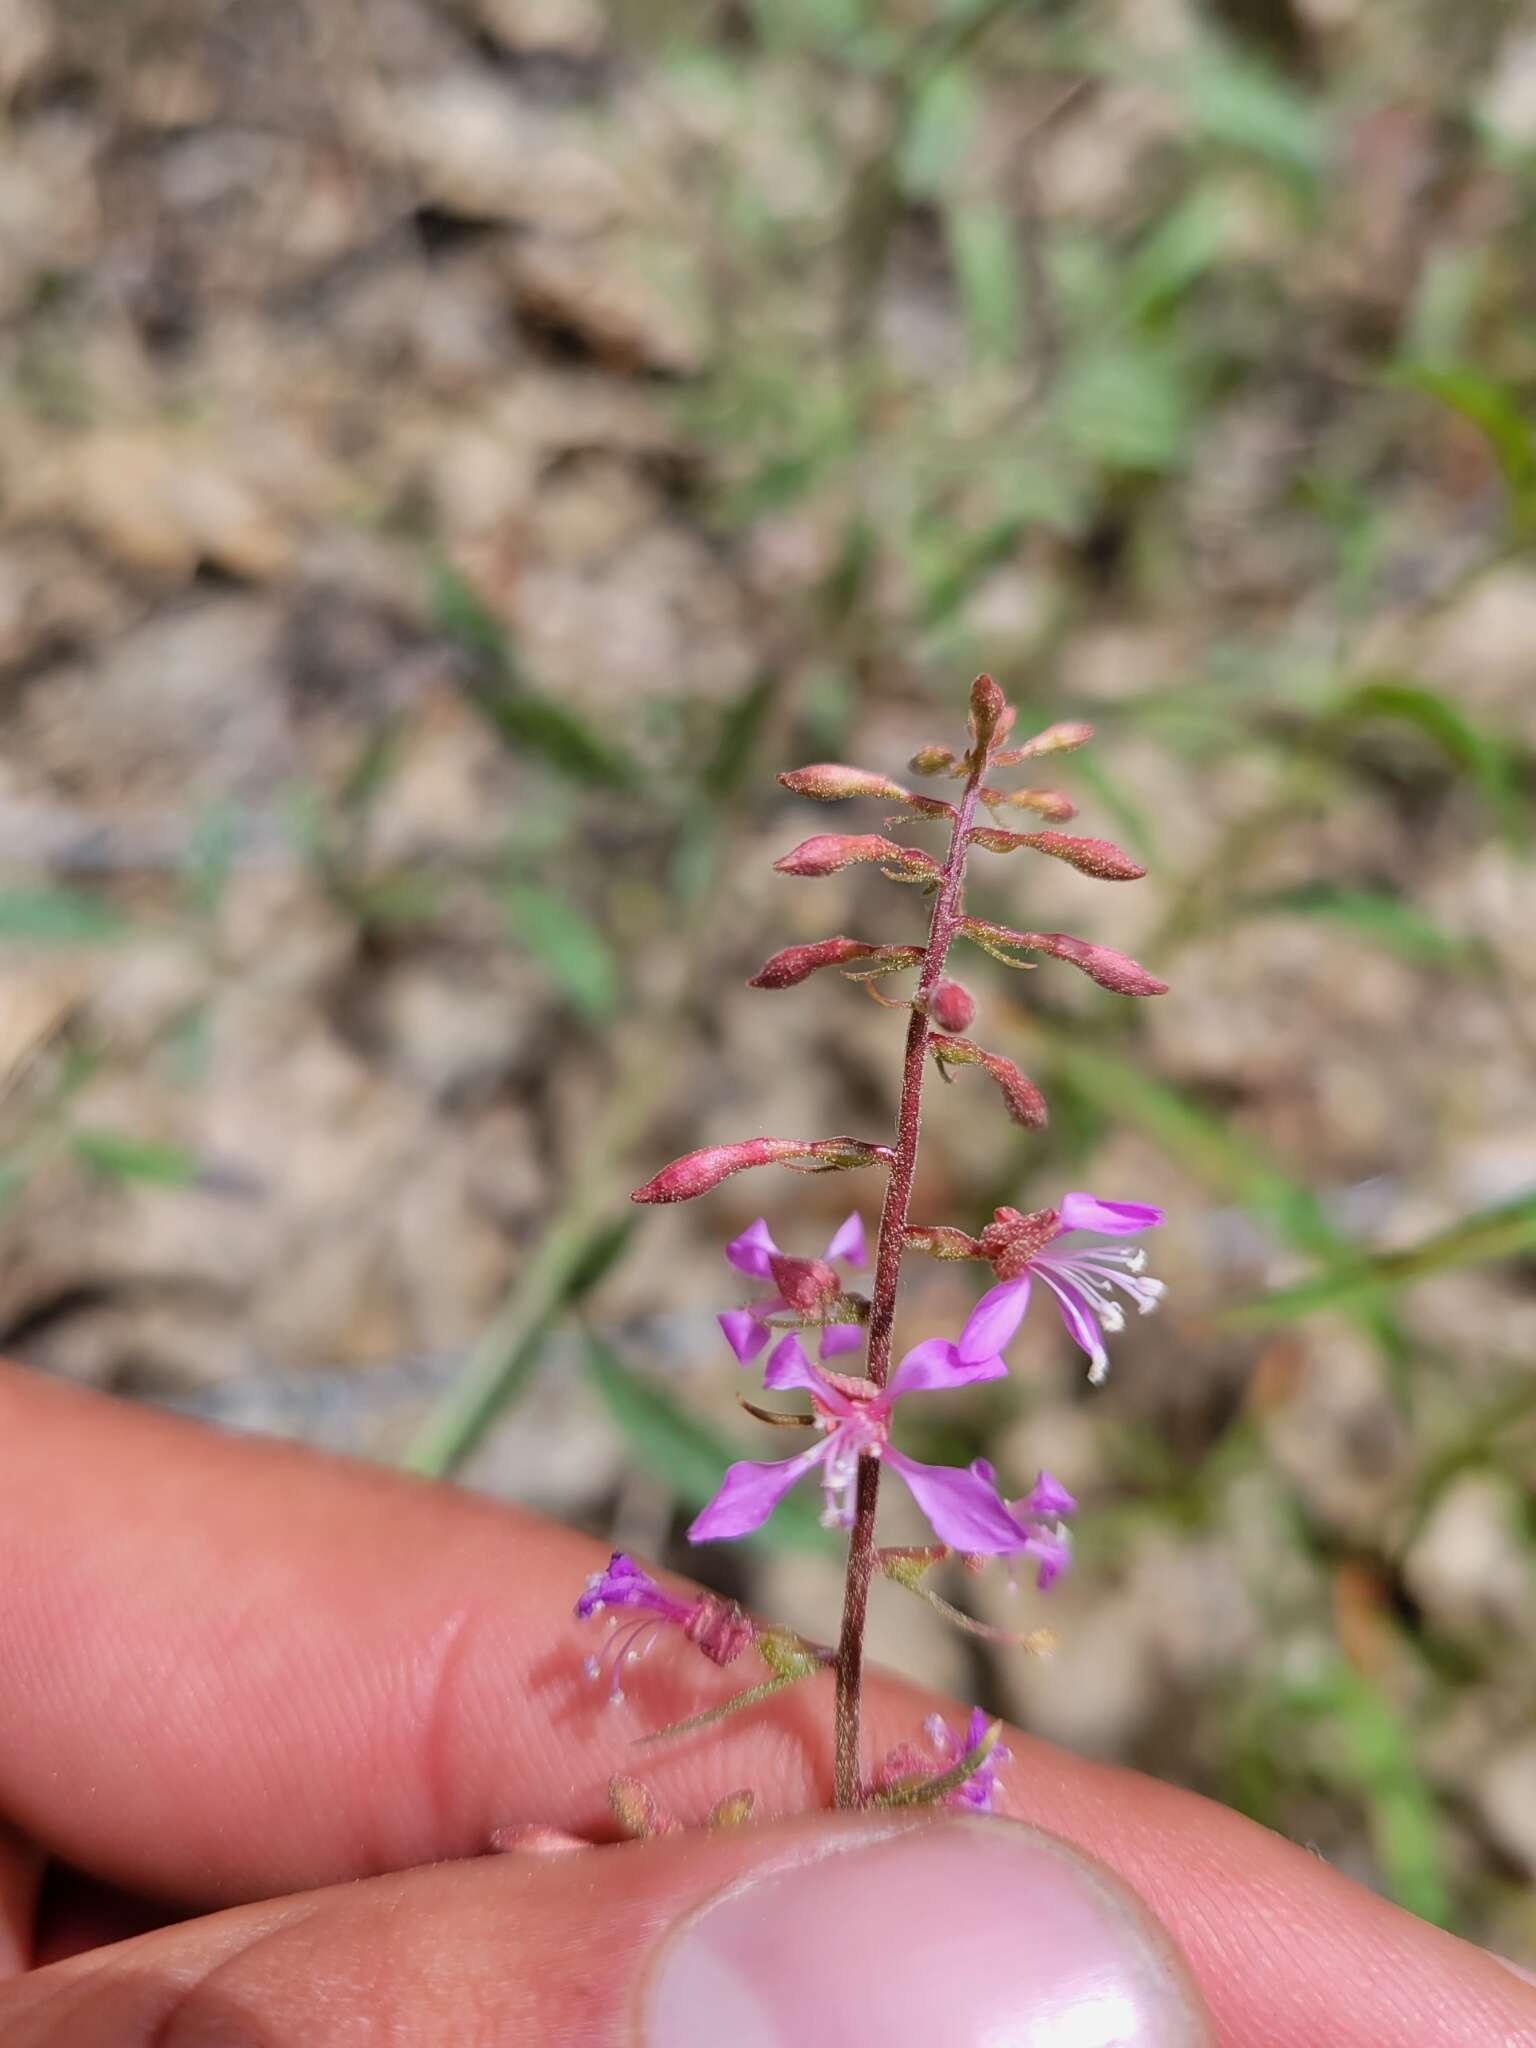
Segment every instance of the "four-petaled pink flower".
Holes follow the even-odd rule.
[[[984,1293],[966,1322],[957,1347],[962,1360],[996,1356],[1014,1336],[1028,1305],[1032,1276],[1041,1279],[1056,1295],[1068,1332],[1090,1358],[1089,1379],[1097,1385],[1106,1377],[1109,1361],[1102,1337],[1124,1327],[1124,1311],[1111,1292],[1116,1286],[1145,1314],[1155,1309],[1165,1290],[1163,1283],[1143,1275],[1147,1255],[1142,1250],[1091,1245],[1058,1249],[1062,1237],[1081,1230],[1122,1237],[1162,1224],[1165,1212],[1146,1204],[1109,1202],[1081,1192],[1065,1194],[1057,1210],[1018,1220],[1020,1226],[1033,1226],[1040,1245],[1018,1261],[1020,1270]]]
[[[937,1714],[926,1717],[923,1726],[932,1754],[927,1754],[914,1743],[905,1742],[888,1752],[875,1776],[874,1788],[878,1793],[906,1781],[933,1778],[970,1757],[987,1738],[993,1722],[979,1709],[973,1709],[963,1739]],[[999,1743],[992,1748],[961,1783],[944,1794],[940,1803],[951,1808],[981,1814],[992,1814],[997,1791],[997,1774],[1001,1767],[1012,1760],[1010,1751]]]
[[[611,1636],[601,1652],[585,1659],[585,1671],[591,1679],[608,1678],[610,1701],[622,1701],[622,1668],[640,1661],[666,1627],[675,1626],[714,1663],[724,1666],[734,1660],[753,1640],[754,1626],[737,1604],[706,1592],[686,1601],[671,1594],[623,1552],[614,1552],[605,1571],[590,1575],[574,1610],[578,1619],[590,1620],[610,1609]],[[620,1610],[639,1615],[625,1627],[613,1628]]]
[[[825,1300],[835,1297],[841,1286],[830,1266],[835,1259],[861,1270],[867,1263],[865,1233],[860,1215],[853,1211],[833,1235],[819,1261],[796,1259],[780,1253],[764,1218],[759,1218],[725,1247],[726,1260],[740,1273],[774,1282],[779,1290],[744,1307],[722,1313],[716,1318],[739,1363],[750,1363],[774,1335],[767,1319],[775,1313],[808,1307],[804,1290],[820,1290]],[[822,1327],[819,1354],[822,1359],[859,1349],[865,1340],[862,1325],[855,1323],[828,1323]]]
[[[800,1455],[776,1462],[741,1461],[729,1467],[718,1493],[696,1518],[688,1533],[694,1543],[735,1538],[758,1528],[798,1480],[819,1467],[826,1504],[824,1519],[830,1526],[851,1526],[860,1459],[875,1458],[902,1478],[942,1542],[959,1551],[981,1555],[1005,1555],[1022,1549],[1026,1533],[990,1484],[975,1470],[924,1465],[891,1447],[891,1413],[897,1401],[912,1393],[945,1389],[1002,1376],[1007,1369],[998,1355],[962,1359],[956,1346],[938,1338],[921,1343],[903,1357],[883,1389],[869,1382],[826,1373],[811,1362],[793,1334],[774,1347],[764,1375],[765,1389],[808,1391],[822,1440]]]

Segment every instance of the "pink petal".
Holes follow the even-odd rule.
[[[818,1356],[825,1360],[859,1350],[863,1347],[865,1340],[865,1331],[862,1325],[855,1323],[828,1324],[822,1329]]]
[[[831,1439],[825,1440],[796,1457],[780,1462],[739,1461],[728,1468],[717,1494],[695,1519],[688,1532],[689,1541],[697,1543],[738,1538],[758,1528],[797,1481],[826,1456]]]
[[[1076,1511],[1077,1501],[1049,1472],[1042,1470],[1038,1474],[1030,1493],[1016,1506],[1027,1515],[1049,1518],[1068,1516]]]
[[[1001,1282],[986,1292],[977,1303],[963,1327],[957,1348],[961,1358],[967,1362],[991,1357],[1000,1353],[1016,1332],[1027,1308],[1030,1291],[1030,1281],[1027,1273],[1014,1280]]]
[[[764,1218],[759,1218],[725,1247],[725,1258],[737,1270],[757,1278],[770,1278],[770,1256],[777,1253],[778,1249]]]
[[[881,1461],[901,1476],[941,1541],[958,1550],[974,1554],[1005,1555],[1020,1549],[1022,1531],[992,1488],[970,1469],[924,1465],[886,1446]]]
[[[887,1384],[886,1393],[892,1399],[920,1391],[941,1390],[1005,1376],[1007,1369],[1001,1357],[995,1354],[974,1360],[963,1359],[957,1346],[943,1339],[929,1339],[910,1350],[900,1361]]]
[[[1065,1195],[1057,1207],[1062,1231],[1081,1229],[1116,1235],[1128,1235],[1163,1224],[1166,1212],[1151,1205],[1102,1201],[1088,1193],[1074,1192]]]
[[[863,1269],[867,1263],[866,1239],[862,1219],[858,1212],[852,1212],[839,1227],[827,1246],[822,1258],[827,1261],[842,1259],[857,1269]]]
[[[828,1392],[822,1377],[807,1357],[797,1335],[791,1334],[781,1338],[770,1354],[762,1379],[763,1388],[775,1391],[802,1389],[812,1392],[820,1398]]]
[[[745,1364],[754,1359],[769,1340],[770,1331],[750,1310],[740,1309],[720,1313],[716,1319],[738,1362]]]
[[[1053,1274],[1042,1265],[1036,1269],[1058,1297],[1063,1320],[1074,1341],[1090,1356],[1090,1377],[1097,1381],[1107,1371],[1108,1357],[1103,1343],[1101,1328],[1086,1297],[1077,1287]]]
[[[1020,1546],[1020,1554],[1033,1559],[1037,1566],[1037,1585],[1040,1590],[1047,1590],[1067,1569],[1071,1560],[1071,1546],[1065,1536],[1036,1530]]]

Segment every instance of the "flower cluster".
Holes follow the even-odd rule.
[[[945,1546],[968,1555],[1033,1559],[1043,1588],[1060,1575],[1069,1555],[1062,1520],[1076,1505],[1055,1479],[1043,1472],[1028,1496],[1010,1505],[1001,1500],[991,1468],[980,1459],[964,1470],[923,1464],[893,1447],[890,1430],[896,1404],[910,1395],[951,1390],[1007,1374],[1003,1353],[1023,1321],[1035,1275],[1054,1293],[1068,1331],[1090,1357],[1090,1379],[1099,1380],[1108,1366],[1103,1336],[1123,1326],[1123,1312],[1109,1291],[1117,1285],[1145,1312],[1156,1306],[1162,1283],[1143,1277],[1144,1252],[1060,1244],[1080,1231],[1122,1236],[1161,1224],[1163,1212],[1146,1204],[1107,1202],[1086,1193],[1069,1193],[1056,1208],[992,1226],[993,1263],[1007,1274],[979,1300],[954,1342],[932,1337],[905,1353],[883,1384],[814,1365],[792,1331],[773,1346],[761,1380],[766,1391],[807,1393],[820,1442],[784,1461],[734,1463],[688,1533],[694,1543],[739,1538],[759,1527],[800,1479],[818,1470],[830,1526],[851,1527],[859,1461],[871,1458],[901,1478]],[[779,1281],[780,1294],[718,1318],[738,1361],[754,1359],[769,1340],[768,1314],[793,1309],[812,1317],[840,1292],[834,1257],[861,1267],[865,1257],[864,1229],[856,1213],[842,1223],[820,1261],[790,1261],[780,1254],[762,1218],[725,1248],[733,1268]],[[856,1324],[832,1323],[822,1328],[821,1358],[860,1345],[863,1333]],[[786,1276],[789,1268],[816,1269],[815,1287],[798,1290]],[[966,1241],[983,1257],[986,1239]]]

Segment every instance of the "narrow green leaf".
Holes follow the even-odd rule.
[[[1309,184],[1321,175],[1325,159],[1326,132],[1315,104],[1273,69],[1214,41],[1183,58],[1178,76],[1194,126],[1206,139],[1247,155],[1258,156],[1291,177]]]
[[[587,1362],[592,1380],[640,1462],[669,1484],[686,1507],[697,1511],[716,1493],[726,1467],[744,1454],[734,1443],[689,1412],[670,1391],[657,1382],[634,1375],[600,1340],[588,1335]],[[809,1496],[790,1495],[750,1541],[827,1556],[833,1545]]]
[[[122,939],[129,929],[128,922],[116,908],[102,898],[66,888],[41,887],[30,889],[0,889],[0,942],[67,946],[110,942]]]
[[[1378,1300],[1426,1276],[1453,1267],[1482,1264],[1515,1257],[1536,1247],[1536,1192],[1470,1216],[1414,1246],[1342,1262],[1318,1276],[1229,1309],[1220,1319],[1233,1324],[1266,1324],[1293,1321],[1317,1311]]]
[[[1349,688],[1324,718],[1321,732],[1346,729],[1380,720],[1413,727],[1453,765],[1468,774],[1500,822],[1507,837],[1523,838],[1527,821],[1519,790],[1519,765],[1514,749],[1506,740],[1480,726],[1444,694],[1422,684],[1392,676],[1367,677]]]
[[[1380,891],[1337,888],[1324,882],[1237,899],[1232,907],[1237,915],[1297,916],[1338,925],[1417,964],[1437,966],[1469,973],[1488,963],[1485,951],[1474,941],[1442,927],[1409,900]]]
[[[434,578],[432,612],[439,629],[457,641],[470,660],[472,671],[467,692],[510,748],[536,755],[574,780],[609,788],[630,788],[636,781],[635,771],[627,758],[567,707],[527,684],[518,672],[506,628],[464,578],[440,562]]]
[[[502,883],[496,892],[515,939],[542,965],[560,991],[589,1022],[602,1023],[616,1014],[622,987],[615,955],[602,931],[568,896],[540,884],[513,879]]]
[[[189,1186],[198,1176],[197,1162],[183,1148],[102,1128],[80,1127],[70,1135],[70,1147],[81,1162],[106,1178],[171,1186]]]
[[[1025,293],[1015,226],[1009,214],[995,201],[966,200],[945,208],[945,221],[949,252],[974,354],[982,360],[1010,360],[1017,357],[1022,341]]]
[[[1491,448],[1508,492],[1511,523],[1518,533],[1528,530],[1536,518],[1536,429],[1510,388],[1472,368],[1409,364],[1391,372],[1390,382],[1426,393],[1460,415],[1480,431]]]

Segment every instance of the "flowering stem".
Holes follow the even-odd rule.
[[[978,741],[962,799],[959,804],[931,918],[924,962],[910,1017],[897,1122],[897,1141],[880,1220],[868,1331],[868,1376],[878,1388],[885,1385],[890,1367],[896,1295],[918,1151],[922,1086],[930,1031],[925,1001],[943,976],[948,951],[961,919],[968,840],[984,775],[988,748]],[[860,1716],[864,1633],[870,1585],[877,1565],[875,1532],[880,1464],[867,1456],[859,1464],[854,1521],[850,1536],[843,1617],[836,1659],[834,1798],[838,1808],[858,1807],[863,1800],[860,1754]]]

